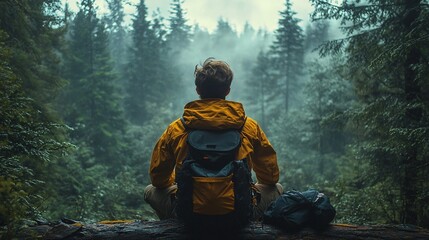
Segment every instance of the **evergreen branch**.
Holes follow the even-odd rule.
[[[311,15],[311,19],[315,21],[318,20],[333,19],[337,20],[342,19],[341,23],[344,24],[348,21],[355,21],[358,19],[362,19],[362,22],[366,22],[370,21],[381,12],[385,12],[387,9],[394,12],[397,16],[399,13],[394,11],[398,5],[394,3],[390,4],[368,5],[359,5],[357,6],[353,3],[349,4],[345,2],[341,5],[336,5],[331,3],[327,1],[323,1],[313,0],[313,5],[316,4],[316,9]],[[316,17],[317,14],[320,17]],[[400,5],[405,5],[404,3]],[[370,16],[371,18],[367,17]],[[374,22],[376,21],[372,20]]]
[[[378,28],[373,28],[375,29],[366,30],[356,34],[342,38],[329,41],[324,44],[321,45],[317,48],[315,49],[319,50],[319,54],[323,57],[324,57],[330,54],[336,54],[338,53],[345,48],[346,43],[347,43],[356,38],[363,37],[361,36],[368,35],[372,32],[378,30]]]

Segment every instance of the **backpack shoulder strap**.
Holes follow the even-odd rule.
[[[183,117],[180,118],[182,124],[184,127],[186,131],[190,130],[188,126],[187,126]]]
[[[243,132],[242,131],[247,121],[247,117],[246,115],[244,121],[242,125],[239,129],[239,132]]]

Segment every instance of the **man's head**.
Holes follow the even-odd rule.
[[[195,83],[197,92],[202,99],[209,98],[220,98],[224,99],[228,95],[230,91],[230,87],[233,77],[233,73],[231,69],[227,63],[223,61],[217,60],[213,58],[208,58],[200,68],[197,64],[194,71],[195,79]]]

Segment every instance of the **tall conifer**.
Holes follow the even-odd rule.
[[[68,143],[63,134],[64,128],[51,106],[62,84],[61,79],[58,75],[58,63],[59,59],[56,53],[62,34],[62,29],[60,21],[56,15],[59,5],[59,1],[7,1],[0,1],[0,57],[0,201],[2,205],[0,209],[0,222],[7,227],[5,238],[12,239],[19,220],[34,217],[37,207],[46,196],[46,189],[39,184],[60,158],[62,152]],[[51,186],[48,182],[45,186]]]
[[[279,90],[284,99],[282,106],[286,113],[287,113],[290,107],[293,94],[297,89],[302,71],[303,67],[303,42],[304,44],[303,29],[297,24],[301,21],[295,17],[296,13],[292,8],[292,4],[290,0],[285,0],[285,9],[279,13],[281,17],[278,23],[279,25],[275,33],[275,40],[271,47],[272,52],[276,60],[276,64],[282,80],[280,81]]]
[[[137,14],[133,20],[132,41],[130,52],[130,60],[128,64],[128,81],[126,89],[126,109],[128,114],[128,118],[135,124],[141,125],[152,118],[157,108],[167,103],[171,98],[170,93],[175,89],[174,84],[168,85],[172,81],[177,81],[169,75],[170,71],[165,61],[165,57],[167,53],[165,42],[165,30],[160,16],[156,14],[152,24],[148,19],[148,14],[146,5],[144,0],[137,6]]]
[[[355,145],[358,158],[374,167],[374,174],[364,173],[372,180],[362,187],[368,189],[378,188],[382,192],[389,191],[398,202],[391,202],[392,197],[380,197],[384,204],[390,204],[396,216],[394,220],[412,224],[422,224],[429,215],[425,199],[427,186],[428,165],[423,161],[429,157],[428,144],[429,131],[427,127],[429,107],[429,87],[427,57],[429,53],[428,23],[427,19],[429,11],[427,1],[419,0],[402,0],[396,1],[370,0],[363,3],[359,1],[346,1],[336,4],[327,1],[311,0],[315,6],[314,19],[336,19],[341,21],[345,38],[329,42],[322,51],[322,55],[343,50],[348,54],[347,63],[350,78],[354,84],[360,105],[350,116],[360,140]],[[400,201],[401,208],[396,205]]]
[[[122,78],[126,61],[126,55],[127,45],[126,38],[127,34],[126,29],[124,25],[124,19],[125,15],[124,10],[124,0],[109,0],[107,1],[110,12],[106,20],[108,25],[107,29],[109,33],[109,48],[112,56],[114,56],[113,60],[116,70]]]
[[[108,47],[108,39],[106,29],[106,22],[97,18],[93,0],[83,0],[79,11],[74,19],[71,29],[70,50],[66,63],[65,77],[70,81],[64,92],[62,103],[67,109],[64,113],[65,120],[75,129],[72,134],[75,144],[81,147],[78,155],[82,165],[86,168],[90,167],[97,163],[107,166],[111,169],[111,173],[115,174],[120,170],[121,162],[121,139],[125,127],[125,123],[119,95],[120,93],[115,81],[117,77],[113,71],[113,66]]]
[[[278,110],[275,107],[276,92],[277,86],[277,80],[278,76],[274,68],[273,60],[270,55],[266,52],[260,51],[257,57],[256,62],[251,71],[247,79],[246,83],[246,87],[248,90],[246,95],[249,104],[249,108],[253,107],[257,108],[253,110],[258,114],[254,117],[260,121],[261,125],[264,129],[268,129],[269,121],[270,117],[276,114],[273,112]]]
[[[173,0],[171,4],[170,10],[169,27],[169,32],[167,36],[167,40],[171,51],[173,52],[173,56],[177,56],[182,50],[188,48],[191,41],[190,26],[187,24],[186,13],[183,8],[184,0]]]

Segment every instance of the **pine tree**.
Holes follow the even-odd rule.
[[[370,184],[364,186],[368,189],[380,186],[382,191],[391,191],[396,199],[401,200],[402,207],[390,206],[396,213],[393,221],[414,224],[428,224],[424,221],[429,215],[425,199],[427,186],[428,165],[423,161],[429,157],[427,120],[428,112],[428,72],[427,61],[429,41],[427,34],[428,24],[428,12],[427,1],[417,0],[401,0],[397,1],[371,0],[361,3],[357,1],[345,1],[337,5],[326,1],[312,0],[315,5],[314,19],[337,19],[341,21],[346,38],[330,42],[322,50],[322,54],[344,51],[348,54],[347,63],[350,78],[354,85],[361,106],[350,114],[360,141],[354,146],[358,151],[358,158],[367,160],[377,171]],[[383,200],[385,205],[392,204],[391,197]]]
[[[273,60],[271,56],[266,52],[260,51],[257,57],[256,62],[252,69],[246,82],[247,92],[247,100],[249,104],[249,107],[253,106],[256,107],[255,112],[256,113],[255,117],[261,124],[262,128],[267,129],[269,125],[268,116],[273,116],[276,110],[274,106],[273,101],[275,101],[277,84],[277,75],[275,70],[273,67]],[[251,107],[249,110],[253,110]]]
[[[209,50],[211,47],[211,34],[206,30],[208,29],[201,28],[198,24],[194,26],[193,33],[193,43],[192,41],[191,47],[197,54],[202,55],[202,53],[206,53],[208,48]]]
[[[121,141],[125,125],[119,90],[115,83],[117,77],[114,73],[108,46],[108,40],[105,21],[97,19],[93,0],[82,0],[80,9],[75,18],[71,29],[70,50],[67,60],[65,76],[70,82],[65,91],[62,101],[62,106],[66,106],[64,117],[68,124],[76,129],[72,133],[73,141],[81,148],[78,154],[78,158],[85,169],[97,164],[101,164],[109,167],[113,176],[120,171],[123,159]]]
[[[6,46],[5,41],[7,34],[0,28],[0,69],[2,76],[0,79],[0,121],[0,200],[3,204],[0,208],[0,217],[2,225],[7,225],[8,238],[12,238],[12,235],[17,223],[23,218],[32,217],[40,200],[37,195],[43,196],[42,192],[37,190],[40,186],[40,181],[43,177],[43,168],[47,167],[47,162],[55,160],[55,153],[66,146],[56,136],[57,128],[62,126],[58,123],[47,120],[47,115],[36,101],[28,96],[24,89],[23,84],[24,80],[19,78],[14,69],[11,65],[13,48]]]
[[[316,22],[308,23],[305,32],[305,42],[304,47],[305,51],[313,51],[323,44],[325,42],[328,40],[328,36],[329,24],[327,21],[314,21]]]
[[[67,42],[66,53],[64,54],[63,77],[68,81],[68,85],[64,90],[59,100],[59,105],[66,105],[67,107],[62,113],[63,118],[68,124],[74,128],[79,128],[84,125],[81,118],[82,112],[83,111],[82,106],[87,106],[91,104],[78,96],[82,96],[82,86],[86,83],[82,80],[94,72],[93,59],[94,61],[93,37],[98,20],[96,17],[94,6],[94,0],[83,0],[80,4],[80,9],[70,24],[69,31],[69,36],[70,40]],[[79,135],[77,130],[70,135],[75,138]]]
[[[342,78],[341,74],[344,67],[341,56],[336,56],[336,58],[322,63],[316,60],[310,63],[309,70],[309,80],[304,88],[305,102],[304,111],[307,111],[306,120],[304,123],[307,127],[308,133],[308,137],[306,143],[307,149],[312,149],[315,153],[312,161],[317,168],[315,169],[319,174],[323,175],[331,169],[328,168],[333,166],[332,159],[344,154],[346,145],[348,142],[348,136],[345,130],[345,121],[341,120],[338,116],[347,111],[353,104],[353,93],[349,82]]]
[[[151,36],[150,23],[147,19],[147,8],[144,0],[141,0],[137,8],[137,13],[133,19],[132,42],[130,50],[130,59],[128,65],[127,77],[128,81],[126,88],[127,93],[125,103],[127,115],[131,122],[138,124],[142,124],[148,118],[149,112],[146,108],[144,99],[146,95],[151,93],[148,87],[148,81],[147,74],[150,70],[148,65],[146,62],[151,51],[149,47],[148,40]]]
[[[14,72],[22,79],[25,79],[23,87],[27,94],[42,105],[52,102],[63,83],[57,73],[59,59],[55,52],[62,34],[63,34],[60,22],[56,15],[60,7],[59,1],[55,0],[39,1],[20,1],[19,3],[7,0],[1,2],[1,8],[5,10],[0,14],[1,20],[0,27],[9,35],[5,42],[14,48],[11,58],[10,66],[18,71]],[[51,26],[58,25],[56,29]]]
[[[109,41],[109,48],[114,61],[116,71],[121,75],[123,75],[126,59],[126,51],[127,47],[126,40],[126,30],[124,26],[124,16],[125,18],[124,9],[124,0],[107,0],[108,5],[110,12],[107,22],[108,23]]]
[[[155,39],[157,40],[153,43],[157,45],[156,49],[159,49],[159,53],[162,55],[157,57],[160,57],[164,55],[162,54],[166,54],[168,53],[168,49],[166,40],[167,36],[167,31],[164,24],[164,19],[161,14],[161,13],[158,8],[158,10],[153,13],[152,19],[153,22],[151,27],[154,33]]]
[[[217,21],[217,26],[213,35],[213,41],[212,39],[213,48],[218,49],[219,49],[223,52],[227,52],[229,53],[235,49],[238,38],[236,33],[228,21],[221,18]]]
[[[89,83],[88,96],[90,99],[94,99],[93,106],[91,110],[91,117],[87,123],[88,134],[91,138],[90,142],[94,147],[94,154],[99,161],[106,164],[111,168],[111,172],[115,175],[121,170],[124,165],[124,158],[122,150],[122,136],[124,135],[125,125],[124,115],[120,96],[120,92],[115,83],[117,76],[114,72],[113,67],[113,63],[111,59],[108,47],[108,37],[105,27],[106,23],[101,20],[97,27],[94,38],[94,70],[93,74],[88,76]]]
[[[298,24],[300,20],[295,17],[296,13],[292,9],[292,5],[290,0],[286,0],[285,5],[285,10],[280,13],[281,17],[279,21],[279,26],[275,32],[275,40],[272,45],[271,48],[276,60],[277,67],[282,77],[282,81],[280,82],[279,89],[284,98],[284,104],[283,106],[286,113],[287,113],[291,105],[292,94],[297,91],[299,77],[302,72],[303,64],[303,42],[304,40],[302,28]]]
[[[137,14],[133,22],[133,30],[132,34],[133,42],[130,51],[130,57],[127,88],[126,109],[128,113],[128,118],[135,124],[141,125],[152,118],[154,112],[158,108],[170,102],[174,96],[173,91],[177,90],[174,81],[178,80],[171,77],[170,70],[165,63],[164,57],[167,53],[167,49],[165,43],[165,31],[163,28],[162,19],[157,14],[152,23],[147,19],[147,8],[144,1],[142,0],[137,7]]]
[[[12,239],[16,229],[16,223],[24,218],[31,218],[36,214],[37,208],[46,197],[46,189],[40,185],[41,181],[52,168],[52,164],[57,161],[68,145],[67,141],[64,137],[65,126],[60,121],[55,113],[50,107],[62,83],[57,73],[58,69],[58,58],[55,54],[62,35],[62,28],[59,20],[56,16],[60,1],[0,1],[0,26],[0,148],[0,201],[2,205],[0,209],[0,223],[7,226],[7,233],[3,237]],[[49,182],[44,186],[50,186]]]
[[[70,34],[69,53],[72,56],[65,56],[67,61],[65,71],[65,77],[69,80],[70,88],[74,90],[75,85],[79,85],[79,80],[93,73],[94,69],[94,48],[93,50],[94,35],[98,21],[96,14],[94,3],[94,0],[82,0],[80,4],[80,9],[73,20],[72,26],[70,28]],[[79,72],[75,70],[79,68]]]
[[[240,34],[236,44],[238,51],[243,59],[243,61],[249,63],[254,61],[257,57],[260,51],[267,51],[272,41],[270,33],[265,30],[261,29],[256,31],[248,22],[244,25],[242,33]]]
[[[251,39],[255,37],[256,33],[255,29],[252,27],[250,23],[246,21],[245,26],[244,24],[242,35],[241,33],[240,38],[244,40],[249,39]]]
[[[173,57],[177,58],[180,52],[188,48],[191,41],[191,35],[190,33],[191,27],[187,24],[186,13],[182,7],[184,0],[173,0],[171,4],[170,10],[169,27],[169,32],[167,36],[167,42]]]
[[[173,0],[170,5],[170,15],[168,21],[168,32],[166,36],[166,46],[168,49],[167,59],[168,67],[167,72],[168,78],[164,79],[166,85],[171,94],[169,103],[174,110],[180,102],[179,98],[185,95],[183,88],[184,81],[187,77],[182,69],[189,69],[189,62],[186,62],[186,57],[182,54],[188,54],[187,50],[191,43],[191,28],[187,23],[186,12],[183,8],[184,0]],[[175,91],[170,91],[173,87]]]
[[[169,67],[169,63],[165,56],[168,56],[169,50],[167,40],[167,32],[163,22],[164,20],[159,11],[154,12],[152,19],[151,29],[153,33],[153,39],[150,44],[151,49],[153,49],[152,57],[152,61],[153,65],[151,67],[155,73],[155,77],[153,79],[151,87],[152,91],[150,102],[155,103],[159,103],[151,111],[155,111],[162,105],[166,106],[171,104],[175,102],[178,96],[180,96],[177,90],[180,89],[181,83],[175,79],[175,73]]]

